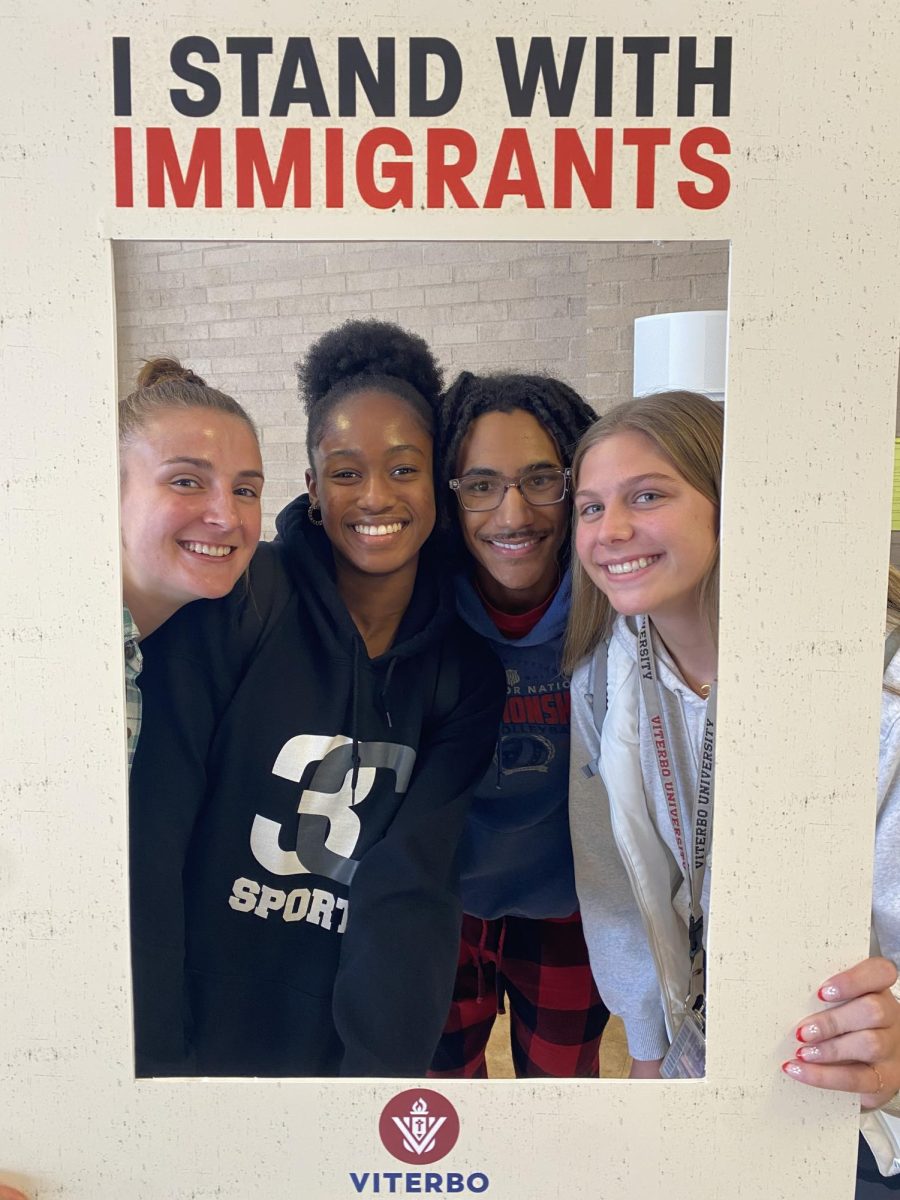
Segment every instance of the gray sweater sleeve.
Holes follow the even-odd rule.
[[[886,690],[883,694],[878,775],[878,810],[876,828],[872,911],[874,932],[881,954],[893,961],[900,969],[900,696]],[[886,679],[894,686],[900,685],[900,655],[889,666]]]
[[[668,1046],[660,986],[640,912],[613,834],[609,802],[599,774],[586,777],[583,769],[587,763],[597,767],[601,741],[585,691],[589,668],[585,665],[576,670],[571,689],[571,723],[570,814],[577,892],[594,979],[606,1006],[624,1021],[629,1051],[634,1058],[642,1060],[662,1058]]]

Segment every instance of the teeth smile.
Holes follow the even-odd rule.
[[[376,525],[365,525],[359,524],[351,526],[354,531],[365,536],[372,537],[381,537],[400,532],[404,526],[404,522],[395,522],[390,524]]]
[[[489,543],[503,550],[515,550],[527,548],[538,544],[538,539],[533,539],[525,541],[507,542],[501,541],[497,539],[488,539]]]
[[[224,545],[210,544],[190,541],[180,542],[183,547],[191,552],[211,557],[226,557],[232,553],[235,548],[229,545]]]
[[[633,560],[627,562],[606,564],[606,570],[611,574],[618,575],[631,573],[654,563],[662,556],[659,555],[654,555],[647,557],[643,557]]]

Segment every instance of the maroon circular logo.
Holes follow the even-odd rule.
[[[446,1156],[456,1144],[460,1130],[459,1118],[452,1104],[437,1092],[426,1089],[411,1089],[398,1094],[389,1101],[382,1112],[379,1123],[379,1133],[384,1146],[391,1155],[405,1163],[426,1165],[435,1162]]]

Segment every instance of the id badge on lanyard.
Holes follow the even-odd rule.
[[[661,1066],[662,1078],[697,1078],[705,1075],[705,953],[703,945],[703,915],[701,902],[712,828],[716,700],[716,683],[712,684],[708,700],[697,776],[692,788],[672,751],[673,743],[668,728],[656,671],[655,655],[648,617],[638,619],[638,663],[642,693],[649,720],[661,783],[683,871],[689,886],[691,906],[689,926],[690,988],[686,998],[684,1016]],[[695,799],[692,808],[688,809],[687,798],[691,791]]]

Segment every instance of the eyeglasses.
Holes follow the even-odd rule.
[[[488,511],[500,507],[509,488],[517,488],[527,504],[535,506],[551,505],[561,502],[566,496],[571,472],[570,468],[548,468],[534,470],[512,480],[503,477],[472,474],[449,480],[449,486],[456,494],[463,508],[469,511]]]

